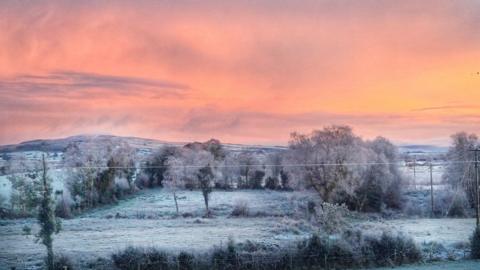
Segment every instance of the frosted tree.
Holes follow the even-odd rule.
[[[78,208],[83,209],[87,209],[96,205],[100,195],[95,187],[96,181],[102,172],[107,167],[108,155],[108,151],[105,147],[101,147],[94,143],[88,141],[86,142],[77,144],[77,143],[69,145],[64,155],[64,162],[67,169],[67,186]]]
[[[23,215],[32,214],[37,207],[39,202],[40,189],[40,185],[38,172],[41,166],[37,161],[29,161],[23,157],[16,157],[9,160],[8,168],[9,175],[7,178],[11,184],[11,190],[10,203],[12,210],[18,211]]]
[[[209,202],[209,198],[210,194],[213,190],[212,188],[213,184],[213,180],[214,176],[210,165],[207,165],[207,166],[200,168],[198,172],[197,171],[197,176],[200,186],[204,200],[206,208],[206,217],[210,217]]]
[[[399,195],[400,185],[402,178],[395,161],[396,157],[396,147],[386,139],[380,137],[370,142],[365,142],[353,133],[349,126],[330,126],[323,129],[314,131],[309,135],[293,133],[289,145],[289,149],[285,155],[286,161],[298,165],[289,167],[289,171],[296,179],[302,179],[306,188],[310,187],[316,190],[324,201],[328,202],[345,203],[351,208],[359,210],[369,210],[378,211],[385,202],[390,207],[399,207],[400,203]]]
[[[217,171],[221,174],[217,177],[217,179],[222,182],[218,182],[219,186],[226,189],[232,188],[234,184],[234,181],[238,180],[240,176],[240,169],[238,165],[238,160],[236,155],[232,153],[227,152],[225,155],[224,159],[218,165],[219,170]]]
[[[383,202],[390,208],[396,208],[398,209],[402,207],[402,199],[401,197],[403,185],[403,175],[399,169],[397,160],[398,158],[398,149],[394,144],[384,137],[378,137],[372,141],[367,143],[368,148],[373,151],[376,156],[376,164],[370,166],[374,166],[379,171],[377,174],[383,195]]]
[[[54,202],[52,197],[52,193],[51,180],[47,174],[47,166],[44,155],[42,158],[42,173],[41,178],[42,192],[40,204],[38,214],[38,223],[40,227],[40,230],[36,236],[38,241],[40,241],[46,247],[47,251],[47,260],[46,258],[47,269],[52,270],[54,269],[53,237],[53,234],[59,232],[61,228],[60,223],[55,217],[54,206]]]
[[[282,173],[286,173],[284,172],[283,161],[284,163],[283,157],[283,153],[279,152],[275,152],[277,153],[272,153],[267,156],[267,164],[270,165],[266,168],[269,170],[269,174],[270,174],[267,180],[266,186],[271,189],[274,189],[279,187],[282,186],[281,180],[282,176]],[[287,187],[282,187],[285,188]]]
[[[156,186],[163,186],[164,175],[167,169],[167,162],[169,157],[175,154],[177,150],[176,147],[170,146],[165,146],[158,151],[152,154],[148,159],[145,166],[144,173],[147,175],[149,183],[147,184],[151,187]]]
[[[122,142],[115,146],[111,153],[111,157],[116,167],[115,174],[119,179],[123,179],[127,182],[130,192],[132,192],[135,190],[135,186],[133,182],[135,178],[136,172],[137,170],[135,161],[137,158],[135,149],[131,147],[128,143]]]
[[[243,151],[238,155],[237,160],[237,165],[239,169],[240,173],[241,176],[245,179],[243,184],[241,183],[240,182],[239,187],[250,187],[251,185],[251,179],[253,176],[254,172],[258,167],[259,169],[259,162],[256,156],[252,153],[248,151]]]
[[[355,136],[350,127],[342,126],[332,126],[319,130],[313,131],[310,136],[296,134],[292,134],[292,138],[290,142],[290,148],[296,158],[298,164],[304,164],[305,173],[304,178],[309,186],[315,189],[321,196],[323,200],[329,202],[335,199],[331,196],[338,195],[340,191],[352,194],[354,189],[355,179],[356,175],[349,164],[355,162],[363,162],[361,152],[361,146],[362,142],[360,138]]]
[[[470,150],[479,146],[478,137],[474,134],[469,134],[465,132],[459,132],[451,136],[452,140],[452,144],[447,154],[447,158],[449,162],[442,178],[454,188],[463,188],[467,195],[469,202],[474,207],[476,198],[475,185],[475,177],[473,164],[474,158],[474,154]]]
[[[209,151],[201,150],[193,150],[186,148],[182,148],[182,155],[184,159],[185,170],[185,174],[186,178],[193,179],[197,181],[196,185],[201,191],[204,198],[206,209],[206,216],[210,216],[209,205],[209,198],[210,194],[213,190],[214,180],[214,172],[212,166],[215,161],[214,157]]]
[[[176,209],[176,214],[179,215],[179,210],[177,192],[179,187],[183,186],[183,180],[187,178],[184,162],[181,153],[177,154],[169,157],[166,164],[168,166],[165,177],[164,186],[168,188],[172,191]]]

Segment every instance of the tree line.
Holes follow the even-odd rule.
[[[58,190],[54,195],[57,202],[56,210],[58,215],[66,217],[103,204],[112,203],[143,188],[165,187],[172,191],[178,213],[177,192],[181,189],[199,190],[203,193],[207,215],[210,193],[216,189],[315,190],[324,202],[344,204],[351,210],[370,212],[377,212],[387,208],[400,209],[403,203],[402,190],[405,179],[398,167],[398,149],[388,139],[381,137],[370,140],[365,140],[354,134],[349,126],[329,126],[319,130],[315,130],[308,134],[292,133],[287,147],[269,151],[254,151],[248,148],[233,151],[214,138],[204,143],[196,142],[180,146],[164,146],[150,154],[146,159],[141,161],[136,149],[122,141],[113,141],[99,145],[91,142],[76,143],[69,146],[64,153],[63,162],[66,168],[63,192]],[[465,195],[473,208],[475,201],[474,173],[472,164],[473,154],[470,149],[479,146],[477,136],[473,134],[459,133],[452,136],[452,146],[447,154],[448,162],[443,179],[447,183]],[[34,167],[21,160],[10,159],[10,172],[22,171],[24,173],[11,173],[8,178],[12,184],[10,208],[24,215],[32,214],[39,202],[40,186],[39,177]]]

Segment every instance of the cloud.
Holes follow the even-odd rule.
[[[480,106],[466,105],[447,105],[443,106],[427,107],[426,107],[415,109],[411,111],[417,112],[428,111],[440,111],[444,110],[461,109],[476,109],[480,108]]]
[[[25,74],[2,79],[0,81],[0,93],[14,93],[18,96],[44,95],[42,97],[51,96],[58,96],[56,97],[76,95],[93,90],[97,91],[113,92],[125,95],[134,95],[144,91],[149,91],[157,96],[170,97],[181,97],[190,88],[186,85],[180,84],[168,81],[146,79],[142,78],[126,76],[117,76],[69,71],[55,71],[45,75]]]
[[[381,134],[397,139],[447,136],[459,129],[476,130],[466,119],[476,121],[477,107],[459,107],[480,98],[478,76],[471,76],[478,68],[480,37],[477,33],[480,26],[480,2],[464,0],[389,1],[385,0],[225,1],[120,1],[113,3],[82,1],[59,2],[46,0],[32,2],[0,1],[0,124],[9,128],[0,130],[0,143],[75,133],[100,132],[153,137],[170,140],[190,140],[213,136],[226,141],[242,142],[263,141],[287,142],[289,132],[296,130],[304,132],[329,124],[351,124],[364,136]],[[458,100],[459,104],[451,104],[449,100]]]

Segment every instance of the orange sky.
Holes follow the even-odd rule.
[[[330,1],[116,1],[112,2],[2,1],[0,7],[0,144],[15,143],[25,140],[93,133],[139,136],[175,141],[205,140],[214,137],[226,142],[245,143],[286,144],[291,131],[305,132],[331,124],[350,124],[358,134],[366,138],[382,134],[398,143],[423,143],[448,144],[450,134],[462,130],[480,133],[480,17],[480,1],[469,0],[385,1],[334,0]]]

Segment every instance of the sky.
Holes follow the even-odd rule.
[[[375,1],[338,0],[177,1],[0,1],[0,145],[42,138],[56,138],[80,134],[108,134],[143,137],[172,141],[203,141],[213,137],[229,143],[286,145],[292,131],[304,133],[330,125],[351,125],[355,133],[367,139],[382,135],[399,144],[427,144],[448,145],[450,135],[459,131],[480,132],[480,1],[473,0]]]

